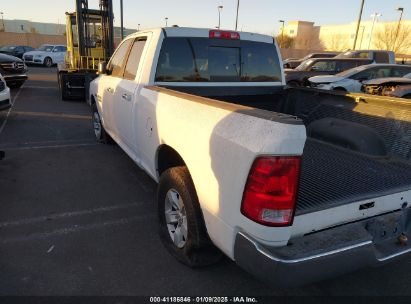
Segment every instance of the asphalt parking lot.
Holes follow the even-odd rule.
[[[256,280],[227,259],[212,267],[193,270],[180,264],[163,249],[157,234],[157,225],[154,200],[156,184],[143,172],[115,145],[103,145],[95,142],[90,119],[90,110],[84,102],[61,102],[58,93],[55,69],[31,67],[28,80],[21,89],[12,91],[14,105],[11,111],[0,112],[0,150],[6,150],[6,158],[0,162],[0,295],[131,295],[196,296],[213,295],[217,296],[302,295],[328,296],[333,295],[411,295],[409,284],[411,277],[411,259],[404,260],[376,269],[366,269],[328,281],[292,289],[278,289],[270,287]]]

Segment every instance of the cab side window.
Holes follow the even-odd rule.
[[[138,38],[134,42],[129,55],[125,69],[123,79],[134,80],[137,74],[138,69],[140,61],[146,42],[147,37],[141,37],[143,38]]]
[[[56,46],[53,50],[53,52],[66,52],[67,48],[66,50],[66,47],[62,46]]]
[[[123,70],[125,63],[126,56],[130,46],[133,40],[131,39],[127,39],[129,40],[124,41],[117,49],[115,53],[111,59],[108,65],[108,70],[112,71],[111,72],[111,75],[115,77],[122,77],[123,75]]]
[[[318,61],[312,66],[311,71],[328,72],[332,72],[336,70],[336,62],[334,61]]]

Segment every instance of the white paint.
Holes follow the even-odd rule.
[[[6,115],[6,117],[1,126],[0,127],[0,136],[4,130],[5,127],[7,123],[9,116],[16,101],[18,97],[19,96],[21,91],[24,86],[24,83],[19,89],[14,97],[11,102],[11,106]]]
[[[230,257],[233,258],[233,249],[236,232],[242,230],[254,237],[265,241],[282,243],[291,236],[291,228],[268,228],[245,218],[240,211],[241,203],[245,182],[254,159],[260,155],[301,155],[306,137],[304,125],[289,125],[227,110],[223,107],[216,107],[163,93],[159,93],[145,88],[148,85],[153,85],[160,48],[164,38],[162,30],[152,31],[134,34],[125,39],[147,36],[148,38],[135,81],[139,85],[135,91],[132,105],[127,104],[127,114],[114,108],[124,106],[119,88],[123,80],[112,76],[102,75],[90,84],[90,93],[95,97],[104,126],[109,134],[130,157],[157,182],[159,178],[156,169],[156,158],[159,145],[168,144],[179,153],[187,165],[195,185],[209,234],[214,243]],[[208,30],[174,28],[167,31],[167,35],[198,37],[208,37]],[[249,36],[241,34],[241,38],[263,40],[272,43],[272,37]],[[146,129],[147,121],[151,121],[152,130]],[[255,86],[256,82],[245,85]],[[272,83],[279,86],[284,83]]]
[[[342,224],[360,220],[393,211],[401,209],[404,202],[411,202],[411,190],[393,194],[355,202],[337,207],[319,211],[295,217],[292,229],[292,236],[295,237],[301,236],[307,233],[316,231]],[[363,210],[359,210],[360,206],[367,203],[375,202],[375,207]]]

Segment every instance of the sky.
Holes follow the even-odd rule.
[[[355,21],[358,17],[361,0],[244,0],[240,0],[238,30],[270,34],[278,33],[280,26],[279,20],[291,21],[295,20],[312,21],[317,25],[349,23]],[[205,0],[201,1],[191,0],[123,0],[124,6],[124,23],[127,28],[137,28],[139,23],[141,29],[165,26],[165,17],[168,17],[168,24],[191,27],[202,27],[213,28],[218,25],[218,6],[222,4],[221,23],[221,28],[234,30],[237,0]],[[4,15],[4,19],[22,19],[40,22],[65,23],[65,12],[75,11],[75,0],[37,0],[36,6],[33,0],[0,0],[0,10]],[[411,19],[411,0],[365,0],[363,20],[371,20],[370,15],[374,12],[382,13],[381,21],[389,21],[398,20],[399,16],[398,7],[404,7],[404,19]],[[113,0],[115,11],[115,24],[120,25],[120,0]],[[98,0],[89,0],[89,7],[98,8]]]

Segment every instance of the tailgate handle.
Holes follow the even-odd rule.
[[[371,202],[369,203],[363,204],[359,206],[359,210],[364,210],[369,209],[375,207],[375,202]]]

